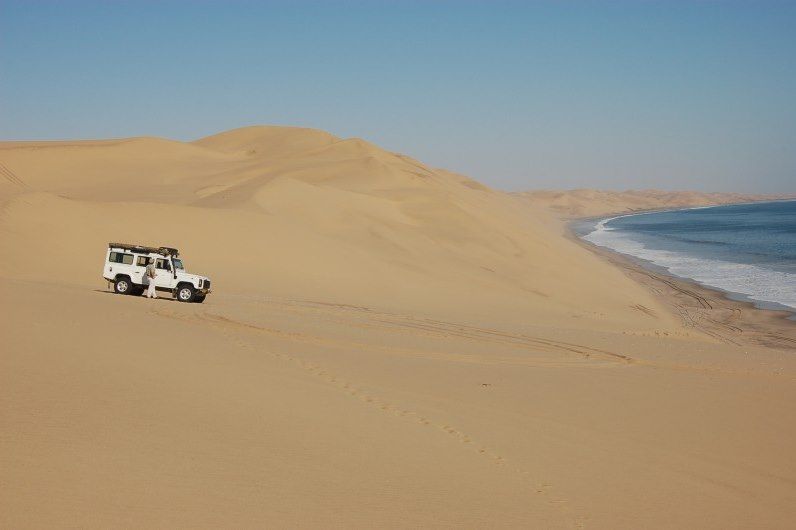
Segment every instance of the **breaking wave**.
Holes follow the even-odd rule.
[[[643,243],[624,232],[608,226],[610,222],[623,216],[619,216],[602,220],[595,225],[594,230],[583,237],[591,243],[642,259],[664,268],[674,275],[694,280],[706,286],[744,295],[755,301],[779,304],[796,310],[796,274],[768,269],[757,265],[732,262],[701,257],[676,251],[647,248]]]

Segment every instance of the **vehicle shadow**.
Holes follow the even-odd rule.
[[[146,296],[144,294],[138,295],[119,295],[112,291],[101,289],[93,289],[93,293],[94,292],[111,295],[124,296],[129,297],[146,299]],[[164,296],[159,296],[154,300],[172,302],[178,302],[175,298]]]

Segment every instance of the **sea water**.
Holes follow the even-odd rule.
[[[760,307],[796,310],[796,201],[768,202],[697,208],[616,216],[582,225],[578,231],[587,241],[635,257],[663,268],[674,275],[694,280],[706,286],[720,289],[754,302]]]

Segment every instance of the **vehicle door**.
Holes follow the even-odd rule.
[[[132,272],[131,277],[133,283],[141,285],[145,285],[144,274],[145,276],[146,267],[149,262],[150,257],[141,255],[136,255],[135,260],[135,265]]]
[[[170,259],[166,258],[157,258],[155,263],[156,263],[157,274],[156,281],[156,286],[159,287],[169,289],[173,289],[176,285],[173,268]]]

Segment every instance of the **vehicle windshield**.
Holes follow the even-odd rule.
[[[172,259],[175,269],[185,270],[181,259]]]

